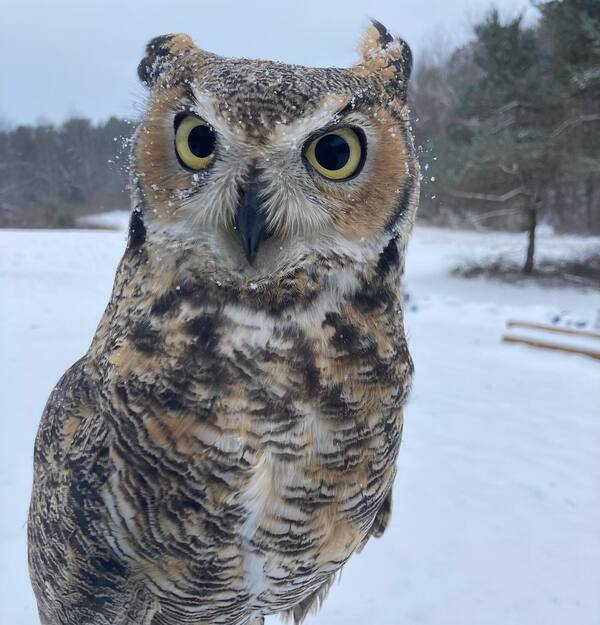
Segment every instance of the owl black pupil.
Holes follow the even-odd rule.
[[[346,140],[340,136],[335,134],[328,134],[321,138],[315,146],[315,156],[318,163],[324,168],[330,170],[338,170],[345,166],[350,157],[350,147]]]
[[[213,153],[215,144],[215,135],[209,127],[204,125],[200,125],[194,127],[190,132],[188,136],[188,146],[193,155],[200,158],[204,158],[209,156]]]

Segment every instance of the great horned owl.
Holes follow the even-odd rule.
[[[418,168],[410,132],[406,93],[412,63],[409,47],[374,21],[363,36],[360,64],[350,69],[316,69],[271,62],[224,58],[198,49],[187,35],[168,35],[151,40],[138,71],[149,92],[149,101],[132,148],[132,211],[128,244],[116,276],[113,293],[87,354],[66,372],[49,398],[36,441],[34,482],[28,529],[30,574],[43,625],[248,625],[262,622],[265,615],[285,612],[298,622],[320,601],[347,559],[386,527],[412,365],[405,340],[399,284],[407,238],[413,224],[418,198]]]

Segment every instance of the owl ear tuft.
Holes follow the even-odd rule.
[[[144,57],[138,65],[138,76],[141,82],[150,88],[154,85],[160,73],[175,61],[176,59],[186,55],[191,51],[197,50],[193,40],[187,34],[166,34],[153,39],[146,45],[146,53]]]
[[[376,74],[382,77],[385,83],[389,82],[401,86],[404,91],[411,75],[413,62],[412,53],[409,46],[403,39],[393,37],[385,27],[378,20],[371,19],[364,33],[359,48],[362,62],[356,69],[360,71]]]

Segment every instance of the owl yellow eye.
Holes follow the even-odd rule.
[[[356,131],[350,128],[340,128],[318,136],[309,143],[305,151],[306,160],[316,171],[326,178],[333,180],[345,180],[357,173],[364,160],[364,152],[363,143]]]
[[[214,158],[216,138],[213,130],[205,121],[193,115],[183,115],[180,119],[176,118],[175,143],[176,153],[183,164],[187,167],[194,170],[200,170],[206,168]]]

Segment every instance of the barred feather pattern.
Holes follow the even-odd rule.
[[[30,516],[30,567],[44,625],[62,623],[247,624],[265,614],[289,611],[298,623],[323,595],[344,563],[386,519],[402,428],[402,406],[409,390],[412,367],[404,336],[398,284],[401,267],[397,238],[393,237],[375,261],[357,269],[357,289],[334,300],[330,292],[331,260],[310,259],[306,269],[284,277],[263,291],[223,289],[180,259],[172,266],[152,244],[127,251],[119,269],[111,299],[88,354],[66,373],[48,401],[36,442],[34,490]],[[157,295],[156,284],[166,285]]]
[[[347,70],[303,68],[264,61],[230,60],[199,50],[186,35],[168,35],[151,41],[138,71],[151,92],[146,116],[138,128],[132,159],[132,211],[128,245],[116,275],[113,292],[87,354],[65,373],[48,400],[35,443],[33,488],[28,527],[30,574],[43,625],[260,625],[267,614],[285,614],[297,623],[320,604],[344,563],[373,536],[381,536],[388,522],[406,400],[413,369],[405,338],[400,284],[406,242],[414,220],[419,194],[419,174],[406,103],[406,85],[411,67],[409,47],[375,22],[366,31],[360,65]],[[363,171],[337,185],[308,170],[301,147],[313,134],[335,122],[359,126],[367,144]],[[173,144],[174,115],[190,109],[210,120],[221,149],[211,169],[193,175],[178,163]],[[243,253],[232,219],[211,218],[235,213],[241,190],[251,176],[261,191],[273,230],[253,265]]]

